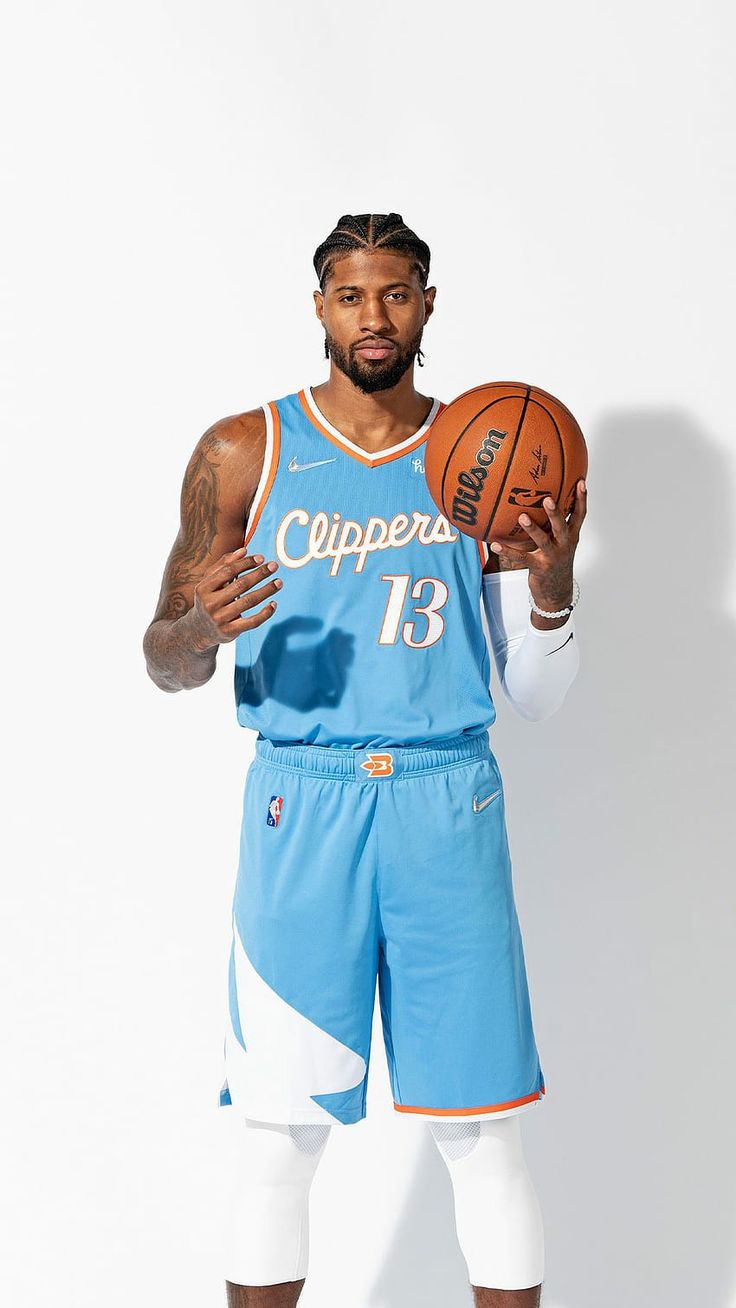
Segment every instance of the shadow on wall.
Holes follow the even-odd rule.
[[[541,724],[516,717],[494,681],[498,718],[490,737],[504,776],[516,899],[524,940],[536,1035],[547,1087],[546,1099],[521,1118],[526,1155],[545,1218],[547,1308],[636,1308],[729,1307],[733,1283],[734,1187],[731,1088],[736,1075],[736,1043],[733,1038],[734,932],[734,625],[726,607],[733,547],[730,479],[725,460],[694,421],[680,410],[613,413],[602,420],[591,443],[589,510],[579,548],[581,670],[560,712]],[[454,1230],[450,1179],[428,1134],[404,1213],[369,1300],[370,1308],[458,1308],[473,1302]],[[596,562],[585,574],[585,536],[597,541]]]

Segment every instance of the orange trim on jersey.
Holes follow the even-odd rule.
[[[416,449],[426,440],[432,428],[432,423],[415,441],[394,452],[388,451],[381,456],[366,457],[358,453],[328,430],[313,412],[306,399],[304,388],[298,392],[298,398],[305,414],[311,424],[335,446],[366,466],[375,467],[404,456]],[[433,423],[447,406],[440,401]]]
[[[395,1111],[418,1114],[430,1114],[434,1116],[450,1115],[458,1116],[500,1111],[523,1105],[539,1099],[539,1094],[545,1095],[546,1091],[543,1085],[540,1091],[522,1098],[498,1104],[465,1109],[437,1109],[393,1104]]]
[[[272,416],[273,424],[273,434],[271,462],[266,483],[260,500],[256,508],[255,515],[244,538],[243,544],[247,545],[253,536],[274,481],[279,460],[280,448],[280,418],[278,408],[274,402],[269,401],[268,406]]]

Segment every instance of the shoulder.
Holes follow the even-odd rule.
[[[257,485],[263,463],[266,445],[266,421],[263,408],[259,407],[218,419],[200,436],[190,460],[190,469],[207,467],[213,473],[246,487],[254,477]]]
[[[197,447],[201,455],[214,459],[235,454],[249,456],[265,447],[266,423],[263,407],[259,407],[223,417],[214,422],[200,437]]]
[[[216,503],[219,509],[232,516],[239,516],[251,501],[261,477],[266,447],[266,422],[263,408],[259,407],[220,418],[211,424],[200,437],[190,457],[184,480],[183,494],[191,498],[196,493],[198,500]]]

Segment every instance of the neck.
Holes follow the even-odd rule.
[[[432,399],[416,391],[413,382],[413,369],[409,369],[395,386],[388,390],[366,393],[357,388],[349,378],[331,363],[330,377],[327,382],[311,388],[316,403],[326,418],[349,438],[368,447],[369,441],[372,452],[381,448],[384,443],[394,443],[410,435],[424,423],[430,410]]]

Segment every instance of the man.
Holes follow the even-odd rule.
[[[395,1110],[423,1116],[451,1174],[459,1239],[478,1307],[539,1305],[544,1254],[541,1214],[520,1146],[519,1114],[540,1101],[546,1090],[534,1038],[521,937],[513,897],[501,775],[486,734],[495,717],[481,609],[485,609],[502,689],[520,714],[535,721],[558,709],[578,669],[571,564],[586,508],[582,481],[569,520],[548,500],[549,532],[520,517],[529,537],[527,550],[474,540],[451,526],[428,495],[422,453],[432,422],[445,405],[413,388],[413,366],[437,290],[427,285],[430,249],[397,215],[344,215],[313,256],[320,289],[313,294],[331,368],[328,381],[218,422],[202,436],[186,469],[181,500],[181,528],[166,566],[158,607],[143,641],[149,674],[167,692],[200,686],[213,675],[219,645],[234,641],[237,720],[258,731],[255,761],[246,775],[239,870],[235,889],[222,1104],[237,1112],[240,1143],[229,1215],[227,1290],[229,1305],[294,1308],[308,1269],[308,1191],[333,1124],[348,1125],[364,1118],[376,977]]]

